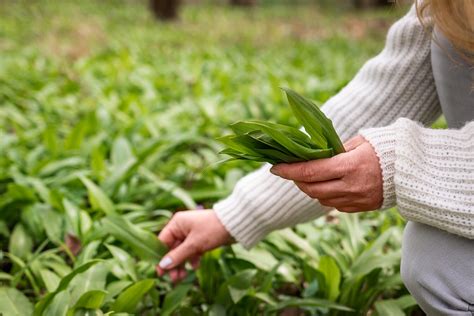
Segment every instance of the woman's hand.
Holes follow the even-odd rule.
[[[335,208],[344,212],[358,212],[378,209],[383,203],[383,184],[382,175],[378,159],[374,150],[368,141],[361,136],[357,136],[344,144],[347,152],[335,156],[331,158],[291,164],[279,164],[272,167],[271,172],[288,180],[293,180],[298,187],[309,196],[318,200],[323,205]]]
[[[205,252],[233,242],[233,238],[221,223],[213,210],[200,210],[198,211],[191,211],[179,212],[175,214],[161,232],[158,237],[161,241],[167,245],[171,250],[167,253],[156,267],[156,271],[160,276],[168,272],[173,282],[181,281],[187,275],[184,266],[185,261],[190,261],[194,269],[198,267],[201,254]]]

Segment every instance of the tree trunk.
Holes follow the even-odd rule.
[[[231,5],[244,6],[252,6],[256,4],[257,0],[231,0],[230,3]]]
[[[172,20],[177,18],[178,16],[178,11],[180,4],[180,0],[150,0],[150,7],[154,14],[156,18],[160,19],[161,20]]]
[[[365,8],[378,6],[391,5],[395,3],[395,1],[393,0],[354,0],[354,3],[357,8]]]

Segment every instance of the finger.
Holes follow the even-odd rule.
[[[174,247],[176,243],[181,241],[185,238],[184,234],[181,233],[179,228],[176,224],[176,219],[173,217],[170,221],[163,229],[158,236],[159,240],[170,248]]]
[[[159,267],[164,270],[169,270],[174,268],[180,265],[185,263],[185,261],[199,253],[198,249],[194,245],[188,238],[181,244],[167,253],[159,263]]]
[[[345,144],[344,142],[344,147],[346,151],[350,151],[354,149],[364,143],[365,143],[365,139],[360,135],[358,135],[348,140]]]
[[[330,181],[307,183],[308,182],[294,182],[298,187],[309,196],[312,198],[320,200],[323,199],[325,200],[343,197],[347,194],[348,189],[346,183],[340,180],[330,180]]]
[[[290,164],[284,163],[273,166],[270,170],[272,173],[283,178],[290,180],[302,182],[315,182],[326,181],[340,178],[344,176],[344,164],[340,157],[346,154],[342,154],[331,158],[310,161],[306,162],[292,163]]]
[[[321,204],[325,206],[332,207],[337,209],[347,207],[353,207],[353,206],[350,199],[345,197],[336,197],[338,198],[319,199],[320,204]]]
[[[174,269],[170,271],[169,270],[169,275],[173,283],[177,283],[179,280],[179,273],[178,269]]]
[[[156,274],[161,277],[162,276],[164,275],[165,271],[162,269],[161,269],[159,265],[157,265],[155,266]]]
[[[180,281],[186,278],[187,274],[187,272],[185,268],[180,268],[182,269],[179,269],[178,273],[178,277]]]
[[[351,206],[346,206],[348,207],[342,207],[336,208],[338,211],[346,213],[355,213],[364,212],[366,211],[360,208]]]
[[[191,258],[191,265],[195,270],[199,268],[201,259],[201,256],[199,255],[197,256],[193,256],[195,257]]]

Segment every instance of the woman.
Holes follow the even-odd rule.
[[[344,212],[354,212],[388,208],[397,205],[400,212],[408,221],[404,234],[402,262],[402,277],[407,287],[424,311],[430,315],[474,315],[474,70],[474,0],[426,0],[414,7],[389,30],[385,47],[380,54],[366,63],[350,83],[322,107],[341,137],[346,143],[347,152],[328,159],[301,163],[276,165],[272,169],[267,165],[241,179],[230,196],[214,205],[213,210],[180,212],[176,214],[158,237],[173,249],[164,258],[156,270],[161,274],[168,272],[174,280],[178,280],[186,274],[181,265],[187,260],[197,263],[199,254],[236,240],[249,249],[271,231],[311,220],[334,208]],[[451,130],[432,130],[421,125],[429,126],[443,112]]]

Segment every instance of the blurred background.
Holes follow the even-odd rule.
[[[174,0],[61,0],[1,0],[0,11],[0,301],[9,299],[11,304],[0,304],[3,315],[29,315],[39,301],[46,315],[95,311],[96,315],[112,311],[145,315],[345,315],[350,310],[359,315],[390,315],[419,314],[419,310],[401,282],[399,272],[400,244],[404,221],[395,210],[357,215],[333,214],[310,223],[273,233],[250,252],[236,245],[206,254],[199,271],[191,273],[182,285],[173,286],[167,278],[155,279],[154,268],[157,258],[144,255],[143,243],[127,236],[151,240],[153,254],[154,237],[175,211],[207,207],[229,194],[237,180],[260,165],[252,162],[219,163],[221,146],[214,138],[230,133],[227,125],[241,119],[264,119],[297,126],[279,87],[289,87],[321,104],[347,84],[364,62],[381,50],[388,27],[408,10],[408,3],[377,0],[280,0]],[[110,229],[114,213],[120,214],[121,224]],[[78,275],[58,288],[59,282],[72,272]],[[87,271],[78,269],[83,264],[96,265]],[[95,259],[103,259],[107,264],[98,264]],[[7,309],[15,305],[21,312]]]

